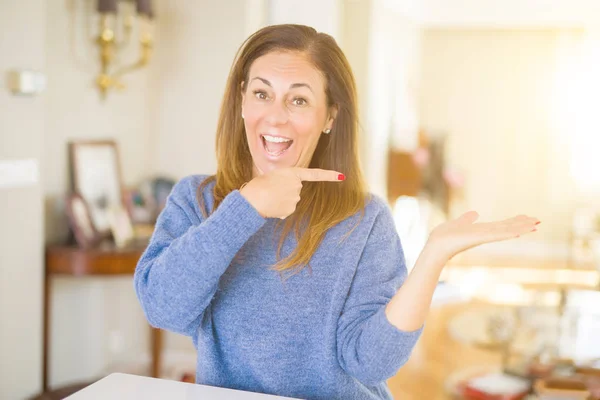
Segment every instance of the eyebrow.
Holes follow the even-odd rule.
[[[309,89],[310,91],[314,93],[311,87],[311,86],[306,83],[295,83],[290,85],[290,89],[301,87],[305,87]],[[251,80],[252,81],[253,81],[257,79],[261,81],[270,87],[272,87],[272,84],[266,79],[260,77],[256,77]]]

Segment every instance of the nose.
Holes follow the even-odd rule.
[[[287,123],[289,117],[288,110],[285,104],[281,102],[272,102],[269,107],[266,118],[267,122],[273,125],[281,125]]]

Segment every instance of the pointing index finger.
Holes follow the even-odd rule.
[[[313,168],[296,168],[295,172],[299,179],[303,181],[324,181],[339,182],[345,180],[345,175],[336,171],[328,170]]]

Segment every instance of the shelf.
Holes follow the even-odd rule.
[[[114,244],[106,243],[94,248],[88,249],[81,248],[74,245],[51,245],[46,248],[46,275],[71,275],[75,276],[98,275],[114,275],[133,274],[138,261],[147,245],[147,242],[139,242],[125,248],[118,248]]]
[[[60,244],[47,246],[45,256],[44,308],[43,372],[43,393],[51,393],[48,386],[49,366],[48,357],[49,351],[51,286],[50,281],[53,276],[70,276],[74,278],[89,276],[109,276],[132,275],[135,271],[136,266],[148,243],[147,239],[135,242],[124,248],[119,248],[110,242],[105,242],[96,247],[87,249],[72,245]],[[160,359],[162,344],[162,335],[160,329],[151,329],[152,376],[157,377],[160,366]]]

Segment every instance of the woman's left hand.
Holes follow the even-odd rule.
[[[478,212],[470,211],[456,219],[445,222],[435,228],[431,233],[427,242],[427,246],[433,248],[436,253],[448,259],[448,260],[459,253],[469,249],[483,244],[517,238],[522,235],[530,233],[536,230],[535,228],[540,222],[537,218],[529,217],[525,215],[521,215],[501,221],[479,223],[475,223],[479,217]]]

